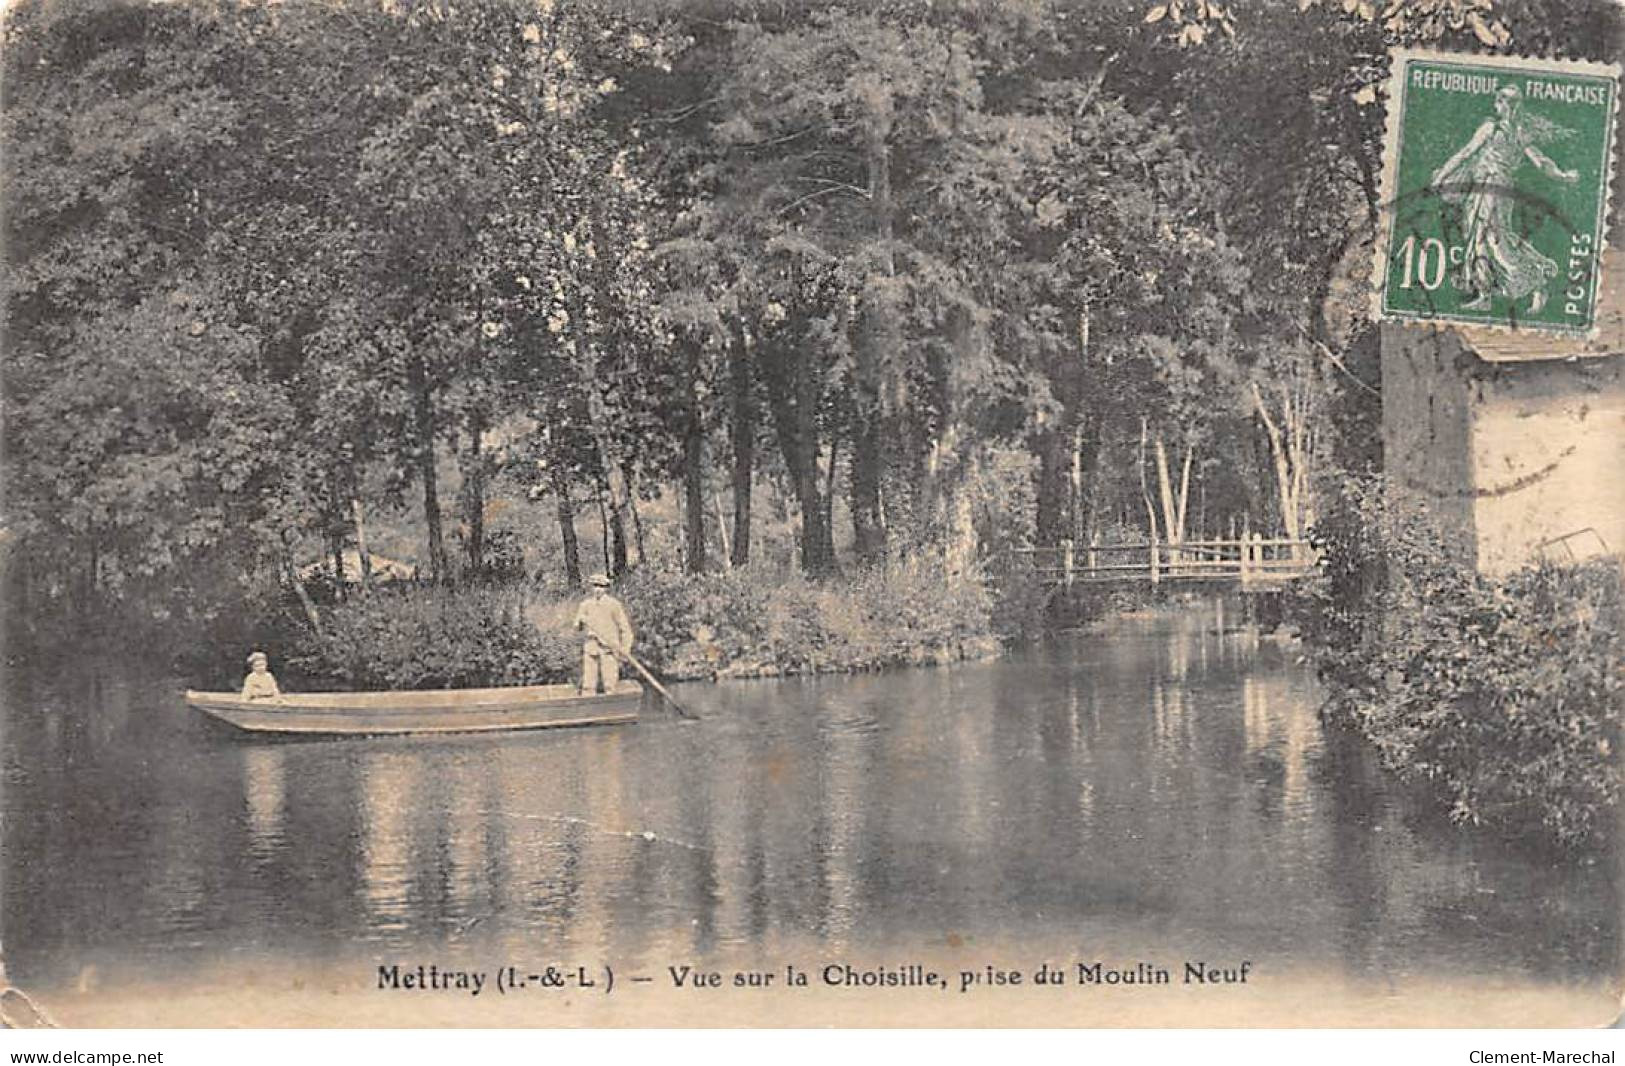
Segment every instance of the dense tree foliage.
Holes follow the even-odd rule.
[[[10,579],[31,604],[87,605],[220,588],[358,550],[364,567],[375,516],[413,514],[418,572],[442,580],[506,565],[500,504],[547,501],[563,553],[545,564],[575,584],[585,566],[576,517],[588,507],[614,572],[635,567],[657,549],[639,511],[675,485],[688,570],[748,563],[762,537],[761,494],[786,513],[800,567],[814,576],[942,549],[962,563],[983,546],[1255,528],[1302,534],[1330,464],[1370,465],[1377,380],[1358,276],[1376,215],[1384,48],[1414,41],[1592,55],[1619,38],[1619,13],[1602,3],[1428,1],[1038,4],[1001,0],[803,5],[717,0],[680,5],[502,0],[304,5],[33,0],[6,10],[3,100],[5,518]],[[1035,511],[1011,504],[1010,471],[1026,469]]]

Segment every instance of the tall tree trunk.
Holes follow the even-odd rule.
[[[427,368],[420,358],[412,362],[411,385],[413,392],[417,434],[416,453],[423,490],[423,509],[426,522],[431,575],[435,581],[443,580],[448,570],[438,492],[436,453],[437,426],[431,385],[428,379]]]
[[[1097,423],[1094,442],[1090,446],[1088,485],[1085,494],[1085,513],[1082,542],[1089,545],[1095,544],[1098,538],[1102,508],[1101,501],[1106,481],[1109,455],[1106,445],[1099,439],[1101,428]]]
[[[637,503],[637,494],[634,475],[631,469],[623,466],[622,474],[627,493],[625,513],[629,518],[633,536],[631,546],[636,548],[636,559],[626,563],[627,568],[642,564],[647,557],[646,542],[640,513]]]
[[[1080,545],[1088,542],[1092,511],[1090,495],[1093,483],[1086,489],[1084,477],[1086,469],[1094,470],[1098,462],[1100,420],[1075,409],[1084,406],[1075,398],[1067,405],[1073,426],[1071,448],[1070,491],[1068,504],[1070,511],[1069,536]],[[1087,367],[1090,356],[1091,310],[1086,301],[1079,310],[1076,330],[1079,367]]]
[[[764,342],[759,350],[764,362],[763,382],[779,448],[801,515],[801,567],[809,576],[823,576],[835,571],[835,554],[827,504],[819,484],[819,456],[821,445],[818,434],[817,413],[822,396],[821,374],[798,351],[781,341]]]
[[[1073,429],[1070,450],[1070,463],[1068,473],[1068,536],[1076,543],[1081,543],[1083,539],[1084,486],[1083,427],[1081,423]]]
[[[885,449],[882,442],[881,413],[876,327],[871,312],[861,316],[865,323],[859,327],[854,394],[853,440],[850,487],[855,551],[860,564],[867,565],[883,560],[886,546],[886,535],[882,519],[880,494],[884,475]]]
[[[556,514],[563,546],[565,575],[569,587],[573,589],[581,587],[583,577],[581,568],[579,542],[574,520],[574,507],[570,498],[569,485],[555,468],[551,478],[556,502]]]
[[[683,487],[684,491],[685,571],[690,574],[703,574],[706,569],[704,478],[704,428],[697,389],[700,371],[698,346],[691,339],[683,422]]]
[[[887,535],[880,496],[885,477],[887,457],[893,449],[884,438],[882,425],[884,416],[881,382],[883,362],[888,355],[895,357],[896,338],[890,281],[896,272],[890,245],[893,234],[890,169],[889,117],[883,114],[870,115],[867,142],[868,189],[872,223],[882,260],[876,275],[866,280],[857,322],[851,488],[855,550],[860,564],[869,565],[885,559]]]
[[[1101,419],[1089,415],[1076,381],[1063,381],[1059,398],[1063,409],[1055,423],[1041,430],[1034,444],[1038,462],[1036,538],[1039,547],[1054,548],[1068,538],[1079,544],[1087,540],[1093,519],[1092,502],[1098,483]],[[1076,324],[1077,359],[1079,367],[1089,364],[1091,339],[1091,311],[1086,303],[1078,313]]]
[[[1298,518],[1300,537],[1306,537],[1314,525],[1316,518],[1315,496],[1310,480],[1314,464],[1315,429],[1310,414],[1310,382],[1302,381],[1297,401],[1287,413],[1288,431],[1287,437],[1291,448],[1293,505]]]
[[[740,568],[748,564],[751,544],[751,512],[756,430],[756,405],[752,381],[752,368],[744,328],[736,326],[729,346],[731,397],[730,435],[733,463],[732,473],[733,521],[731,563]]]
[[[1294,476],[1293,464],[1294,457],[1289,450],[1290,441],[1283,438],[1281,426],[1272,415],[1260,389],[1255,381],[1251,387],[1256,409],[1265,427],[1272,457],[1284,535],[1289,539],[1298,540],[1302,537],[1301,504],[1296,487],[1307,479]],[[1282,417],[1292,428],[1296,414],[1292,409],[1289,394],[1282,388]]]
[[[339,514],[333,514],[327,524],[331,557],[334,565],[335,597],[343,598],[345,586],[345,579],[343,554],[344,540],[344,524]]]
[[[835,557],[827,501],[820,492],[818,481],[818,469],[816,463],[807,463],[793,477],[802,523],[801,564],[803,571],[811,576],[825,576],[835,571]]]
[[[780,424],[779,434],[780,450],[790,477],[801,520],[800,561],[803,572],[814,578],[835,572],[835,557],[827,491],[821,490],[816,425],[810,415],[803,418],[800,411],[786,405],[774,404],[775,418]]]
[[[99,593],[100,550],[99,545],[100,534],[98,530],[92,534],[89,552],[89,564],[83,575],[84,584],[80,599],[81,606],[87,610],[93,608]]]
[[[964,437],[976,434],[961,424],[954,366],[971,364],[979,359],[984,339],[971,312],[960,307],[948,316],[946,351],[930,360],[932,402],[926,405],[934,414],[925,425],[924,469],[917,481],[917,521],[946,538],[944,546],[961,556],[974,557],[976,547],[974,526],[966,524],[975,508],[963,508],[960,501],[969,472],[980,468],[975,446],[966,447]]]
[[[486,418],[482,411],[471,415],[468,430],[470,436],[464,482],[464,517],[468,530],[467,551],[470,574],[477,577],[485,571],[485,457],[483,451],[483,437],[486,427]]]
[[[1068,481],[1070,465],[1070,436],[1057,427],[1047,427],[1034,434],[1031,445],[1038,459],[1035,490],[1036,514],[1035,538],[1038,547],[1055,548],[1070,535],[1071,525],[1068,514]]]
[[[823,468],[824,480],[822,495],[822,529],[828,541],[828,553],[832,561],[834,557],[833,534],[833,505],[835,497],[835,483],[838,471],[838,461],[841,444],[841,438],[838,432],[831,437],[827,462]],[[815,467],[817,455],[815,450]]]
[[[627,570],[627,547],[625,525],[625,512],[630,504],[631,492],[613,440],[608,430],[608,409],[591,352],[582,344],[575,361],[575,368],[586,398],[589,434],[594,444],[607,493],[599,502],[608,509],[607,523],[612,551],[609,564],[611,576],[619,576]]]
[[[371,586],[372,571],[370,555],[367,544],[365,528],[363,504],[359,495],[351,497],[350,506],[353,528],[357,546],[360,587],[363,594],[369,593]]]
[[[721,555],[725,568],[730,568],[734,566],[729,531],[729,526],[720,493],[713,491],[713,498],[715,509],[715,514],[722,550]]]
[[[1089,542],[1094,519],[1094,500],[1102,484],[1100,430],[1099,420],[1086,416],[1079,416],[1072,432],[1069,477],[1069,534],[1075,543],[1082,544]]]
[[[1187,446],[1180,485],[1176,491],[1173,484],[1165,441],[1159,431],[1153,441],[1159,500],[1162,510],[1162,526],[1166,542],[1170,544],[1183,544],[1186,521],[1186,505],[1188,498],[1188,484],[1192,450]]]
[[[1185,540],[1185,535],[1189,514],[1188,510],[1190,478],[1194,454],[1194,444],[1187,444],[1182,465],[1180,483],[1177,500],[1178,523],[1181,541]]]
[[[1146,451],[1149,437],[1148,420],[1142,417],[1142,429],[1137,460],[1137,464],[1142,497],[1148,521],[1148,538],[1154,546],[1159,543],[1157,515],[1146,479]]]
[[[618,578],[628,572],[628,544],[623,510],[611,506],[608,512],[608,541],[609,553],[608,557],[609,577]]]
[[[1163,533],[1167,544],[1176,546],[1184,543],[1186,536],[1190,471],[1195,447],[1187,443],[1177,489],[1173,485],[1165,441],[1160,432],[1155,436],[1154,448],[1159,498],[1162,507]],[[1180,561],[1183,557],[1175,552],[1173,561]]]
[[[577,344],[574,367],[586,400],[589,434],[594,444],[607,489],[607,498],[601,500],[599,505],[608,507],[607,527],[611,552],[609,567],[611,576],[620,576],[628,570],[626,523],[629,509],[638,533],[640,562],[642,558],[641,522],[637,519],[630,482],[615,442],[609,431],[609,412],[591,345]],[[592,260],[590,269],[596,284],[605,291],[610,287],[613,266],[609,256],[601,255]],[[606,236],[609,221],[596,211],[590,219],[591,233],[597,237],[597,247],[608,247],[610,243]],[[589,319],[588,310],[581,299],[571,301],[572,321],[585,322]]]

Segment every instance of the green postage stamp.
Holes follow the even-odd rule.
[[[1376,316],[1390,321],[1458,323],[1586,336],[1595,325],[1613,169],[1615,117],[1619,91],[1619,67],[1571,61],[1400,50],[1393,54],[1383,172],[1385,216],[1375,258]]]

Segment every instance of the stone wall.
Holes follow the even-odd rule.
[[[1625,552],[1625,355],[1491,362],[1481,359],[1454,331],[1388,325],[1382,335],[1384,464],[1390,482],[1408,496],[1423,499],[1466,559],[1488,574],[1507,573],[1546,555],[1559,560]]]
[[[1390,482],[1408,497],[1422,499],[1467,561],[1476,562],[1473,461],[1469,390],[1463,366],[1476,359],[1452,331],[1385,323],[1381,329],[1384,468]]]
[[[1473,471],[1475,480],[1474,517],[1480,570],[1505,574],[1545,554],[1559,560],[1625,551],[1625,356],[1608,356],[1556,362],[1477,364],[1470,380]]]

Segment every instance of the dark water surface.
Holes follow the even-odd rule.
[[[1129,620],[985,665],[817,680],[685,686],[680,693],[705,719],[685,725],[650,707],[638,726],[481,736],[276,742],[238,736],[183,706],[178,683],[132,683],[92,672],[7,698],[4,743],[4,954],[9,977],[70,1016],[127,993],[273,964],[320,979],[343,968],[364,989],[377,961],[609,961],[624,973],[660,973],[672,961],[856,958],[895,963],[938,949],[985,960],[1178,964],[1184,958],[1251,959],[1257,982],[1277,973],[1333,975],[1341,987],[1500,987],[1551,992],[1603,988],[1620,969],[1620,890],[1612,863],[1567,864],[1418,818],[1357,745],[1326,735],[1315,716],[1320,692],[1293,652],[1195,616]]]

